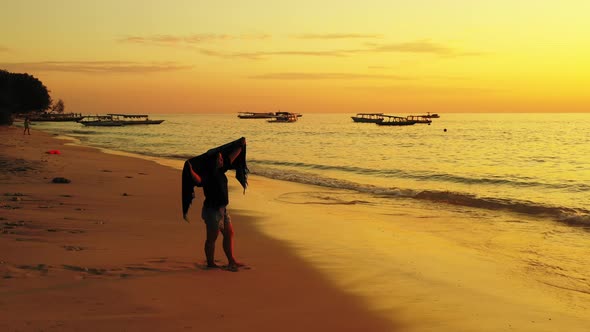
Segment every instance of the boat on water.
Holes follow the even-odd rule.
[[[107,116],[111,116],[112,120],[115,121],[121,122],[125,125],[136,125],[155,124],[159,124],[165,121],[163,120],[155,120],[149,119],[149,115],[129,114],[107,114]]]
[[[420,115],[421,117],[428,118],[440,118],[439,114],[435,113],[426,112],[428,113],[425,115]]]
[[[121,121],[114,121],[112,117],[108,115],[96,115],[92,116],[86,116],[82,119],[77,122],[86,126],[123,126],[123,122]]]
[[[354,122],[367,123],[377,123],[383,120],[383,113],[357,113],[356,115],[351,117]]]
[[[148,115],[128,114],[108,114],[104,115],[86,116],[78,122],[86,126],[119,126],[136,125],[159,124],[165,120],[151,120]]]
[[[276,118],[280,116],[287,116],[291,114],[293,114],[297,117],[301,117],[302,115],[298,113],[287,112],[281,111],[277,111],[279,112],[238,112],[238,118],[243,119],[272,119]]]
[[[378,122],[376,122],[377,125],[388,126],[403,126],[412,125],[416,124],[416,122],[408,119],[407,117],[403,117],[391,115],[382,115],[382,120]]]
[[[405,117],[410,121],[414,121],[416,123],[428,124],[429,126],[432,122],[433,121],[429,118],[422,115],[409,115]]]
[[[76,122],[81,120],[84,116],[79,113],[37,113],[39,114],[34,114],[29,117],[30,121],[35,122]]]
[[[298,114],[294,113],[284,112],[280,112],[281,114],[276,115],[273,119],[267,120],[267,122],[272,123],[289,123],[298,121]]]
[[[278,116],[291,116],[293,115],[297,117],[302,117],[302,114],[298,113],[288,112],[283,111],[282,111],[275,112],[275,115]]]
[[[277,115],[273,112],[239,112],[238,114],[238,118],[243,119],[264,119],[273,118]]]

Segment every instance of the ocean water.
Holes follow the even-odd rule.
[[[151,116],[165,121],[162,125],[119,127],[88,127],[75,123],[36,123],[37,128],[77,138],[84,144],[155,157],[183,160],[202,153],[208,149],[243,136],[248,139],[248,162],[252,173],[271,178],[356,191],[380,202],[401,197],[488,209],[500,209],[534,215],[567,223],[590,227],[590,114],[446,114],[429,125],[419,124],[413,126],[393,127],[353,122],[348,114],[305,114],[297,123],[268,123],[264,120],[239,119],[233,114],[217,115],[171,115]]]
[[[427,314],[432,320],[415,330],[491,331],[514,328],[525,331],[552,331],[565,324],[573,331],[586,331],[590,323],[590,212],[590,114],[443,114],[430,125],[395,127],[353,122],[348,114],[304,114],[297,123],[268,123],[264,120],[238,119],[237,114],[151,115],[155,119],[166,119],[161,125],[120,127],[88,127],[75,123],[36,123],[33,128],[75,138],[83,144],[167,160],[180,166],[184,160],[242,136],[248,139],[248,165],[252,174],[265,178],[289,181],[293,186],[277,197],[264,197],[256,194],[256,183],[246,192],[244,208],[258,204],[262,210],[281,211],[282,220],[268,217],[267,228],[269,234],[289,243],[344,288],[369,299],[374,308],[397,317]],[[468,313],[443,323],[441,306],[450,312]],[[524,322],[504,322],[501,317],[511,317],[517,311]],[[399,312],[400,302],[414,309],[414,313]],[[525,325],[545,318],[545,325]],[[496,303],[493,317],[487,304]],[[395,274],[394,282],[386,277]]]

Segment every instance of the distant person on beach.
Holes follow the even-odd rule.
[[[24,129],[23,134],[24,136],[27,132],[29,136],[30,134],[31,136],[30,132],[30,120],[28,116],[26,116],[24,120]]]
[[[233,271],[244,265],[236,261],[233,250],[233,242],[234,232],[230,217],[226,208],[229,203],[228,188],[228,181],[225,172],[232,167],[237,157],[241,154],[243,150],[245,155],[246,139],[243,137],[224,148],[219,150],[215,150],[211,153],[207,154],[203,164],[206,165],[196,172],[190,162],[186,163],[190,169],[190,173],[195,185],[203,187],[204,199],[201,216],[206,226],[206,238],[204,248],[208,268],[219,268],[214,259],[215,245],[218,235],[221,232],[223,236],[223,249],[228,260],[228,270]]]

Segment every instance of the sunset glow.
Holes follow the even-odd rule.
[[[4,4],[0,24],[0,68],[13,72],[26,72],[40,79],[51,91],[52,99],[64,99],[67,111],[83,113],[129,112],[154,113],[227,113],[243,111],[267,112],[280,109],[296,112],[482,112],[588,112],[590,103],[587,87],[590,82],[590,21],[586,17],[590,10],[590,2],[584,0],[558,1],[470,1],[464,0],[372,1],[218,1],[120,1],[106,0],[95,3],[61,0],[57,1],[21,1]]]

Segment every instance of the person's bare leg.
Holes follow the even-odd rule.
[[[215,243],[218,236],[219,230],[217,229],[212,229],[211,227],[207,226],[207,235],[204,247],[206,257],[207,261],[207,266],[213,268],[218,267],[215,263],[214,257],[215,247]]]
[[[234,233],[233,226],[231,222],[226,222],[222,231],[223,237],[223,248],[226,256],[228,260],[228,269],[237,271],[237,267],[245,266],[236,260],[234,256],[234,246],[233,239]]]

